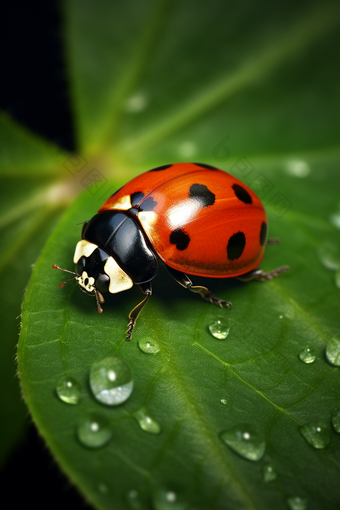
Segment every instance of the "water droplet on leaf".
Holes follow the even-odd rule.
[[[197,146],[194,142],[188,141],[181,143],[178,148],[178,152],[180,156],[186,158],[190,158],[196,154],[197,150]]]
[[[92,448],[99,448],[103,446],[110,440],[112,435],[110,431],[108,426],[108,422],[105,417],[95,414],[83,417],[80,421],[77,430],[78,437],[81,443],[86,446]]]
[[[337,210],[330,216],[330,220],[333,226],[334,226],[339,229],[340,229],[340,204],[339,202]]]
[[[340,270],[338,270],[335,274],[335,283],[336,287],[340,289]]]
[[[227,403],[228,403],[226,399],[221,399],[221,403],[225,405],[227,405]]]
[[[143,508],[142,503],[139,496],[138,491],[134,489],[132,489],[126,494],[127,505],[130,510],[142,510]]]
[[[315,349],[310,347],[306,347],[306,348],[302,350],[299,354],[299,356],[300,360],[307,364],[313,363],[315,361],[316,357]]]
[[[139,113],[143,111],[146,108],[148,104],[148,100],[146,95],[140,92],[132,96],[131,96],[126,100],[125,107],[126,112],[133,114]]]
[[[293,497],[291,497],[287,499],[287,502],[291,510],[306,510],[307,508],[307,499],[302,498],[297,496]]]
[[[336,271],[340,269],[340,248],[336,245],[330,241],[326,241],[318,248],[318,255],[320,260],[324,267],[332,271]]]
[[[265,463],[262,468],[263,476],[263,480],[266,482],[268,482],[276,480],[278,475],[277,472],[274,467],[271,463]]]
[[[259,432],[257,428],[250,424],[240,424],[229,429],[221,433],[220,437],[230,448],[243,457],[252,461],[258,461],[263,457],[265,450],[265,442],[263,434]]]
[[[304,178],[308,176],[310,172],[310,168],[307,162],[303,160],[291,159],[286,162],[286,172],[290,175],[300,178]]]
[[[226,320],[222,317],[217,317],[210,323],[208,327],[211,334],[216,338],[220,340],[222,340],[226,339],[229,333],[230,329]]]
[[[57,384],[56,391],[59,399],[68,404],[76,405],[79,401],[81,390],[81,386],[79,382],[73,377],[64,376],[60,378]]]
[[[332,409],[331,414],[332,423],[334,430],[338,433],[340,433],[340,405],[337,405]]]
[[[158,422],[151,417],[147,411],[146,408],[141,408],[133,413],[133,415],[137,421],[142,430],[143,430],[152,434],[158,434],[161,432],[161,428]]]
[[[153,499],[155,510],[186,510],[188,507],[188,502],[184,500],[183,494],[173,490],[163,489],[159,489],[155,491]]]
[[[109,489],[107,485],[103,483],[99,483],[97,489],[98,487],[98,492],[100,492],[102,494],[107,494],[109,491]]]
[[[138,345],[140,349],[141,350],[145,353],[150,354],[155,354],[159,352],[160,350],[158,343],[150,337],[145,337],[140,340],[139,339]]]
[[[317,449],[321,449],[325,448],[328,444],[330,439],[329,428],[324,422],[320,421],[315,421],[307,424],[299,428],[302,435],[305,439],[312,447]]]
[[[95,398],[102,403],[110,406],[114,406],[124,403],[129,397],[133,389],[133,377],[132,372],[128,364],[122,359],[116,356],[112,356],[93,363],[90,370],[90,385]]]
[[[335,335],[327,344],[326,349],[326,356],[329,362],[334,365],[336,366],[340,366],[340,340],[339,335]]]

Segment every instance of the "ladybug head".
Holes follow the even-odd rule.
[[[76,265],[76,272],[72,272],[60,268],[54,264],[52,267],[75,275],[74,278],[60,284],[59,287],[63,287],[67,283],[73,279],[77,280],[82,291],[87,294],[96,297],[97,307],[99,313],[103,312],[101,305],[105,301],[102,295],[103,292],[117,293],[132,287],[133,282],[127,274],[122,270],[114,259],[107,253],[96,245],[85,240],[82,240],[77,244],[74,256],[74,262]]]

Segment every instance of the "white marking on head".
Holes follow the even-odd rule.
[[[129,276],[124,272],[113,258],[109,257],[106,261],[104,267],[104,271],[110,278],[109,288],[109,292],[114,294],[129,289],[133,286],[133,282]]]
[[[77,243],[73,260],[76,265],[77,263],[82,256],[89,257],[94,251],[94,250],[98,248],[98,246],[85,240],[82,240]]]
[[[82,275],[81,276],[77,278],[80,286],[84,288],[87,292],[92,293],[95,291],[95,280],[93,277],[89,277],[86,271],[83,271]]]

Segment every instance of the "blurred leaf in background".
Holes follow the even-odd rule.
[[[328,360],[337,356],[340,271],[339,197],[340,72],[338,62],[340,11],[338,2],[250,2],[148,0],[123,2],[66,0],[61,6],[40,4],[35,10],[8,9],[6,91],[2,97],[0,123],[1,220],[2,247],[0,261],[2,279],[1,310],[4,335],[1,346],[1,406],[3,414],[0,453],[3,466],[17,444],[27,422],[16,379],[14,357],[22,298],[35,260],[66,207],[83,191],[58,224],[34,270],[25,301],[22,336],[19,346],[19,369],[25,398],[35,423],[64,471],[92,505],[98,508],[211,509],[235,508],[330,509],[339,507],[339,438],[336,421],[340,390],[338,368]],[[282,245],[268,248],[263,266],[267,270],[286,263],[291,266],[290,274],[263,285],[214,282],[214,291],[234,303],[233,311],[223,314],[230,331],[225,343],[216,341],[206,328],[219,312],[180,290],[161,272],[155,285],[155,296],[140,320],[133,342],[125,343],[123,335],[128,310],[139,295],[133,291],[108,300],[104,315],[96,317],[91,301],[71,287],[60,292],[57,277],[49,268],[53,262],[72,270],[72,252],[80,234],[78,224],[92,216],[107,196],[131,177],[154,166],[177,161],[203,161],[232,172],[256,190],[268,210],[271,236],[281,236]],[[113,352],[127,360],[135,375],[135,389],[127,403],[114,410],[98,405],[87,388],[90,365]],[[105,449],[86,450],[74,437],[77,424],[88,412],[100,412],[112,425],[114,438]],[[265,456],[255,463],[234,454],[232,431],[243,423],[258,426],[266,444]],[[64,372],[70,370],[82,384],[81,406],[67,406],[56,399],[55,386]],[[149,435],[138,427],[148,411],[163,432]],[[307,440],[321,421],[322,449],[314,449]],[[152,356],[137,347],[149,338],[156,340],[160,350]],[[304,436],[298,429],[308,424]]]

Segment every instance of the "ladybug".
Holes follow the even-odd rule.
[[[74,274],[82,291],[96,298],[98,312],[102,313],[103,293],[108,291],[114,294],[130,289],[136,283],[146,297],[130,312],[126,338],[130,340],[137,318],[152,294],[152,280],[157,276],[158,258],[164,262],[169,273],[179,284],[212,303],[230,308],[232,303],[218,298],[206,287],[194,285],[188,275],[215,278],[236,277],[242,281],[271,279],[289,268],[284,266],[268,273],[257,268],[263,258],[266,244],[274,244],[278,239],[267,240],[267,216],[261,201],[251,189],[232,175],[207,164],[191,163],[177,163],[157,167],[136,177],[113,194],[101,207],[93,218],[83,224],[81,238],[76,247],[74,257],[76,272],[64,270],[55,265],[52,267]]]

